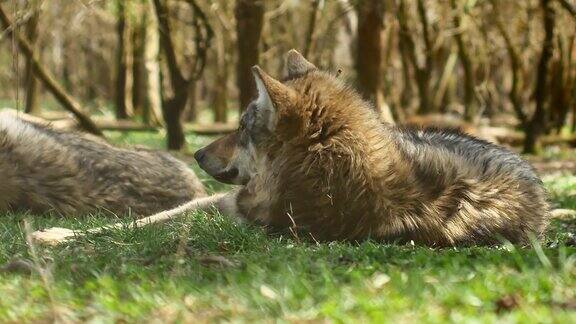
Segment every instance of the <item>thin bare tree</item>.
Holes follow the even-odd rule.
[[[358,83],[358,87],[364,98],[372,102],[382,118],[389,122],[394,122],[389,107],[384,103],[381,84],[381,75],[383,51],[382,48],[382,38],[384,19],[384,4],[382,0],[362,0],[357,3],[358,19],[356,54],[356,66]]]
[[[259,62],[259,45],[262,32],[264,12],[264,4],[262,0],[237,0],[235,9],[238,55],[238,59],[236,71],[237,85],[239,92],[240,110],[244,110],[253,98],[256,90],[252,75],[251,68]]]
[[[539,139],[544,133],[546,129],[546,110],[547,88],[549,64],[554,50],[554,33],[556,14],[551,0],[540,0],[540,5],[543,15],[544,37],[541,48],[541,53],[537,68],[536,84],[534,91],[534,96],[536,103],[535,111],[528,125],[525,138],[523,152],[529,154],[533,154],[537,152],[539,144]]]
[[[504,40],[506,48],[508,53],[511,69],[512,84],[508,95],[515,113],[523,128],[527,130],[528,124],[528,118],[524,109],[526,102],[523,97],[522,93],[524,81],[523,79],[524,71],[524,65],[520,54],[510,35],[508,30],[499,16],[498,4],[498,0],[491,0],[495,23],[497,29]]]
[[[26,92],[25,113],[38,114],[40,109],[38,98],[40,94],[38,82],[33,72],[32,67],[31,59],[27,57],[25,68],[25,84]],[[41,1],[33,1],[32,3],[33,7],[31,8],[32,12],[30,17],[26,25],[26,36],[30,42],[34,52],[34,56],[40,57],[40,46],[38,37],[39,31],[39,22],[41,10]]]
[[[162,112],[161,87],[159,57],[160,51],[158,22],[154,13],[153,4],[148,1],[144,1],[141,6],[142,14],[141,36],[142,38],[142,57],[143,71],[142,78],[144,96],[143,100],[144,120],[147,124],[156,125],[163,125],[164,123]]]
[[[456,30],[454,37],[457,45],[460,62],[464,73],[464,104],[465,110],[464,115],[465,121],[472,122],[478,117],[478,106],[475,97],[475,69],[474,62],[468,50],[469,45],[465,42],[463,34],[465,33],[462,21],[462,14],[456,0],[450,0],[450,5],[451,5],[454,29]]]
[[[133,115],[132,89],[133,85],[133,62],[132,39],[131,37],[132,31],[129,14],[131,6],[129,1],[116,0],[117,10],[117,32],[118,42],[117,55],[116,96],[116,119],[127,119]]]
[[[214,73],[214,84],[211,88],[211,104],[214,114],[214,122],[226,123],[228,120],[228,102],[230,99],[228,88],[229,79],[231,75],[231,67],[235,52],[232,50],[236,42],[233,19],[230,19],[233,14],[233,6],[226,1],[221,1],[216,4],[213,4],[207,12],[211,20],[215,31],[213,67]]]
[[[433,111],[431,95],[430,94],[430,83],[433,66],[432,53],[432,43],[429,24],[424,4],[421,0],[418,1],[418,11],[424,34],[425,51],[425,62],[421,63],[418,59],[417,48],[413,33],[410,27],[411,22],[407,0],[400,0],[398,5],[397,16],[399,27],[399,39],[401,52],[403,60],[405,82],[409,82],[410,78],[408,67],[412,66],[413,76],[416,82],[418,92],[419,102],[418,112],[421,114],[426,114]],[[405,94],[410,92],[410,84],[405,84]]]
[[[178,150],[182,149],[185,143],[185,138],[184,129],[182,123],[182,115],[188,100],[189,94],[190,84],[196,80],[201,74],[204,68],[206,60],[206,51],[209,46],[213,33],[205,15],[195,2],[194,0],[186,0],[193,10],[194,16],[192,22],[196,36],[194,40],[196,57],[192,63],[188,75],[185,75],[184,69],[184,65],[178,62],[176,50],[172,36],[172,31],[169,19],[170,15],[170,11],[166,1],[160,0],[153,0],[156,15],[158,22],[160,35],[159,40],[162,51],[166,60],[167,72],[172,94],[170,95],[162,90],[162,104],[163,116],[166,124],[167,136],[167,147],[172,150]]]
[[[313,53],[315,42],[315,37],[317,20],[320,13],[319,8],[321,0],[312,0],[310,4],[310,13],[306,32],[306,36],[304,46],[303,55],[309,59],[312,51]]]

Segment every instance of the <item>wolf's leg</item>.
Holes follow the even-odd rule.
[[[220,212],[224,214],[233,214],[236,212],[235,203],[237,191],[217,194],[207,197],[195,199],[170,210],[163,211],[147,217],[139,219],[134,222],[134,226],[138,228],[155,223],[162,223],[178,217],[189,211],[198,211],[202,210],[206,211],[212,208],[216,208]],[[93,228],[86,231],[76,231],[69,229],[56,227],[44,230],[36,231],[32,233],[32,239],[37,242],[52,245],[56,245],[65,241],[90,234],[97,234],[110,229],[121,228],[125,224],[120,222],[114,224]]]

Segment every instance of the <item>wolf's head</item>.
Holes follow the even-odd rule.
[[[241,117],[238,129],[232,133],[219,139],[196,152],[195,157],[201,168],[219,181],[232,184],[246,184],[256,170],[257,161],[262,159],[265,148],[273,143],[275,138],[281,131],[278,127],[294,126],[295,120],[290,120],[290,112],[298,100],[298,93],[293,89],[268,75],[256,65],[252,69],[258,92],[258,97],[250,103]],[[286,65],[288,80],[301,77],[317,69],[295,50],[290,50],[287,56]]]
[[[287,76],[284,82],[274,79],[257,66],[252,69],[258,92],[258,97],[248,105],[240,120],[239,128],[234,132],[214,142],[195,153],[195,157],[202,169],[221,182],[233,184],[246,184],[257,171],[258,167],[270,154],[276,148],[286,143],[307,139],[306,145],[311,145],[311,141],[323,144],[327,136],[342,128],[333,118],[326,118],[326,111],[338,111],[337,102],[341,106],[350,106],[346,101],[359,97],[333,76],[320,71],[295,50],[290,50],[286,56],[286,66]],[[325,119],[330,119],[331,123],[326,123]]]

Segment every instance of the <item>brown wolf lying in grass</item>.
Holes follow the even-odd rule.
[[[545,191],[533,168],[516,154],[503,148],[457,132],[400,128],[380,122],[375,112],[354,90],[332,75],[320,71],[293,49],[287,56],[287,77],[283,82],[276,80],[257,67],[253,69],[259,97],[248,106],[242,117],[238,130],[198,151],[195,156],[201,167],[219,181],[240,185],[238,189],[228,193],[192,201],[176,209],[139,221],[138,226],[169,219],[184,211],[214,207],[224,214],[260,224],[275,230],[288,230],[308,234],[315,240],[360,240],[370,238],[382,241],[411,241],[432,246],[443,246],[498,243],[501,239],[524,244],[532,235],[539,236],[545,228],[550,213]],[[44,233],[58,239],[66,236],[56,230]]]
[[[203,187],[196,175],[184,163],[177,160],[166,153],[139,149],[123,149],[114,147],[97,138],[87,135],[54,129],[39,119],[23,114],[21,115],[8,110],[0,112],[0,174],[3,178],[0,182],[0,211],[12,210],[30,210],[38,214],[53,211],[67,216],[94,212],[101,208],[106,211],[121,215],[130,211],[136,214],[144,215],[174,207],[192,199],[206,195]]]

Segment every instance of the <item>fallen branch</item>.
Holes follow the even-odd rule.
[[[21,36],[19,33],[12,30],[12,23],[0,3],[0,20],[7,33],[14,36],[17,43],[22,52],[30,62],[34,75],[43,82],[44,85],[64,108],[72,113],[78,121],[80,126],[88,132],[99,136],[103,136],[103,134],[89,116],[83,112],[80,104],[69,95],[65,91],[63,88],[43,66],[35,56],[34,58],[34,52],[28,40]]]
[[[103,131],[128,131],[151,132],[158,132],[162,127],[157,127],[144,124],[130,120],[100,120],[96,119],[95,122],[99,128]]]
[[[576,147],[576,135],[567,136],[553,135],[550,135],[541,137],[540,141],[542,145],[548,145],[567,144],[572,147]],[[514,133],[503,136],[496,136],[498,143],[507,145],[512,146],[521,146],[525,139],[525,135],[519,131]]]
[[[96,119],[95,122],[101,130],[112,131],[144,131],[155,132],[159,131],[162,127],[155,127],[128,120],[124,121],[112,120],[100,120]],[[213,124],[188,124],[184,126],[186,132],[191,132],[200,135],[220,135],[230,133],[237,129],[237,125],[233,123],[215,123]]]
[[[231,123],[215,123],[210,125],[202,124],[192,124],[185,126],[186,130],[194,133],[200,135],[218,135],[230,133],[237,129],[237,124]]]
[[[38,123],[51,126],[58,129],[66,129],[64,130],[78,129],[78,124],[76,120],[69,116],[60,112],[42,112],[39,117],[17,111],[11,108],[5,108],[0,111],[10,111],[19,117]],[[157,132],[161,130],[161,126],[158,127],[144,124],[130,120],[117,120],[98,118],[94,118],[93,121],[101,131],[129,131],[152,132]],[[233,132],[238,127],[236,123],[224,123],[202,124],[193,123],[185,125],[185,131],[201,135],[220,135]]]

